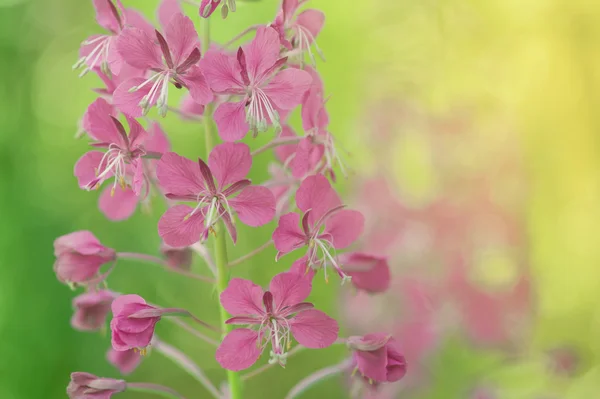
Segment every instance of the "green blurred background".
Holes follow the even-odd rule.
[[[310,6],[324,11],[328,21],[318,41],[328,60],[318,64],[330,99],[331,129],[350,152],[355,173],[372,170],[368,150],[370,137],[363,132],[371,105],[385,99],[411,102],[430,115],[447,115],[458,105],[469,105],[474,126],[509,126],[523,155],[528,187],[525,214],[530,262],[536,281],[537,315],[531,346],[535,349],[568,343],[577,347],[584,361],[574,378],[550,381],[535,361],[498,365],[493,354],[483,354],[449,346],[432,364],[432,388],[423,398],[463,398],[464,388],[482,374],[516,390],[501,399],[540,398],[547,392],[569,399],[595,399],[600,391],[600,251],[598,236],[600,188],[600,72],[600,4],[582,0],[471,0],[383,1],[311,0]],[[95,97],[90,89],[100,84],[94,76],[78,79],[72,68],[80,41],[97,31],[91,2],[79,0],[0,0],[0,258],[0,399],[63,398],[71,371],[86,371],[103,376],[118,376],[105,360],[110,336],[75,332],[70,326],[72,292],[57,281],[52,271],[52,241],[58,236],[79,229],[91,229],[103,243],[120,251],[157,252],[156,222],[163,208],[156,200],[151,215],[139,211],[127,222],[109,223],[96,209],[97,193],[80,191],[72,174],[73,163],[87,148],[86,141],[73,139],[80,116]],[[139,294],[153,302],[185,307],[216,323],[215,295],[209,288],[136,262],[122,262],[111,278],[112,290]],[[332,347],[317,354],[306,350],[285,369],[274,369],[248,383],[247,398],[282,398],[298,378],[340,359],[344,350]],[[157,353],[145,359],[129,380],[156,382],[175,387],[189,398],[207,397],[202,387]],[[405,147],[392,139],[387,151],[407,156],[390,167],[398,185],[424,196],[432,188],[417,145]],[[249,25],[271,21],[277,8],[278,0],[244,4],[225,21],[213,17],[214,39],[223,42]],[[210,348],[196,343],[186,332],[161,324],[156,333],[196,359],[214,381],[224,380],[224,373],[215,365]],[[162,123],[176,151],[191,157],[204,154],[201,128],[171,115]],[[276,272],[289,267],[289,261],[273,263],[274,251],[266,251],[251,265],[242,266],[234,272],[263,284]],[[268,240],[274,224],[253,231],[242,229],[240,242],[231,253],[236,258]],[[337,314],[336,286],[317,283],[312,299],[330,314]],[[346,398],[339,379],[321,385],[305,397]],[[125,5],[142,10],[153,22],[156,0],[124,0]],[[256,160],[251,175],[256,182],[266,179],[267,158]],[[505,133],[482,128],[491,134],[480,141],[492,143]],[[197,10],[186,5],[185,10],[198,23]],[[126,392],[118,397],[138,399],[146,396]],[[477,155],[477,149],[464,155],[467,163]],[[199,261],[194,270],[204,271]]]

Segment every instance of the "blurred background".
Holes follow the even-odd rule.
[[[316,279],[312,300],[323,310],[343,320],[343,336],[374,330],[390,331],[402,345],[409,362],[409,375],[398,383],[382,387],[373,398],[490,399],[591,399],[600,391],[600,250],[598,242],[600,211],[600,119],[595,110],[600,109],[600,6],[594,1],[574,0],[423,0],[373,1],[310,0],[309,7],[324,10],[327,22],[317,41],[328,61],[317,62],[329,99],[330,129],[336,138],[350,175],[338,183],[347,201],[367,214],[367,230],[360,247],[388,255],[393,276],[392,289],[380,296],[368,295]],[[150,212],[139,210],[127,222],[111,223],[97,210],[98,193],[79,190],[72,166],[88,147],[85,139],[74,139],[82,113],[97,96],[91,89],[102,85],[94,75],[79,79],[71,67],[77,59],[79,42],[102,29],[96,25],[91,0],[0,0],[0,313],[0,399],[64,398],[71,371],[85,371],[102,376],[119,377],[104,358],[111,341],[108,334],[74,332],[70,325],[72,290],[55,280],[52,240],[75,230],[90,229],[107,247],[158,255],[157,221],[165,206],[154,200]],[[185,308],[216,324],[216,296],[211,288],[142,263],[122,261],[109,280],[114,291],[140,294],[151,302]],[[316,352],[306,350],[289,361],[287,369],[274,368],[247,382],[247,398],[282,398],[301,377],[344,358],[346,349],[338,347]],[[127,380],[156,382],[178,388],[187,398],[208,397],[202,387],[162,356],[153,352]],[[279,0],[242,3],[224,22],[214,13],[213,39],[223,43],[249,25],[273,21]],[[225,380],[209,348],[184,331],[161,322],[156,333],[197,360],[214,382]],[[162,123],[175,151],[192,158],[204,154],[202,128],[171,113]],[[265,285],[273,274],[288,268],[293,258],[274,263],[274,249],[235,269],[234,273]],[[302,397],[344,398],[363,388],[341,376],[319,384]],[[273,224],[254,230],[242,229],[232,259],[268,241]],[[139,9],[154,23],[157,0],[123,0],[125,6]],[[265,154],[254,161],[252,180],[264,182],[272,155]],[[185,4],[185,12],[199,24],[197,8]],[[267,136],[247,141],[254,148],[270,140]],[[136,399],[147,396],[125,392],[117,397]],[[199,259],[193,266],[197,273],[207,272]],[[297,114],[292,123],[299,129]]]

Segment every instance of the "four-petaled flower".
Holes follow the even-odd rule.
[[[304,302],[311,291],[311,284],[298,273],[284,272],[273,277],[267,291],[248,280],[236,278],[231,280],[227,288],[220,295],[221,305],[233,316],[226,324],[248,325],[249,327],[232,330],[223,340],[216,353],[216,359],[222,367],[235,371],[245,369],[254,364],[267,346],[271,343],[270,363],[278,363],[283,366],[286,364],[287,352],[291,346],[291,335],[303,346],[316,349],[328,347],[337,340],[339,328],[337,322],[321,311],[313,309],[313,303]]]
[[[265,131],[270,124],[276,127],[280,126],[279,110],[289,110],[300,104],[303,95],[309,87],[312,79],[308,72],[295,68],[281,69],[286,62],[286,58],[280,58],[280,46],[277,32],[271,27],[260,27],[252,42],[238,49],[236,56],[216,51],[208,51],[201,63],[206,77],[213,91],[219,94],[226,94],[242,97],[241,101],[223,103],[216,109],[214,117],[221,138],[225,141],[236,141],[242,139],[250,129],[256,134]]]
[[[348,337],[347,346],[353,350],[353,361],[355,368],[363,377],[375,382],[394,382],[400,380],[405,376],[407,369],[406,361],[399,349],[396,342],[390,335],[381,333],[374,333],[361,336]]]
[[[147,304],[144,299],[137,295],[121,295],[113,301],[111,306],[113,315],[110,325],[112,347],[117,351],[126,351],[132,349],[139,350],[141,354],[146,354],[146,347],[150,345],[154,332],[155,327],[164,312],[162,310]]]
[[[71,374],[71,380],[67,387],[67,394],[70,399],[110,399],[113,394],[123,392],[126,388],[126,383],[124,380],[120,380],[109,378],[101,378],[89,373],[81,372],[75,372]]]
[[[200,158],[197,163],[173,153],[163,155],[157,166],[157,177],[160,185],[168,198],[185,201],[198,202],[195,208],[185,205],[177,205],[168,209],[159,221],[158,230],[165,243],[173,247],[185,247],[208,237],[208,233],[219,219],[223,221],[234,243],[238,240],[232,214],[233,210],[244,224],[254,227],[266,224],[273,218],[275,211],[275,198],[268,188],[260,186],[251,186],[250,180],[245,179],[251,167],[252,159],[248,145],[237,143],[225,143],[215,147],[209,155],[208,165]]]
[[[364,218],[360,212],[353,210],[345,210],[337,194],[333,189],[327,179],[321,175],[315,175],[305,178],[296,193],[296,203],[299,209],[304,213],[302,219],[298,213],[288,213],[282,216],[272,236],[275,247],[278,251],[277,258],[302,247],[307,246],[308,265],[315,269],[323,268],[326,280],[328,279],[327,266],[332,266],[342,279],[342,283],[351,278],[342,270],[342,266],[336,255],[335,250],[346,248],[354,242],[361,235],[364,225]]]
[[[134,28],[127,28],[121,34],[117,42],[117,48],[123,60],[133,67],[151,71],[151,75],[148,79],[140,78],[129,79],[121,84],[113,94],[113,102],[121,111],[134,117],[145,115],[152,106],[156,105],[161,116],[165,116],[168,108],[167,102],[169,86],[172,82],[177,88],[185,87],[196,102],[206,104],[212,100],[213,95],[205,80],[203,73],[197,65],[201,57],[199,40],[192,21],[181,13],[175,13],[170,19],[166,27],[164,37],[158,30],[154,31],[156,42],[144,31]]]

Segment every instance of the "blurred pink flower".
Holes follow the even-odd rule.
[[[67,387],[67,394],[70,399],[110,399],[113,394],[123,392],[126,388],[126,384],[124,380],[119,380],[108,378],[101,378],[85,372],[75,372],[71,374],[71,380]]]
[[[96,279],[101,266],[105,264],[116,260],[116,254],[113,249],[103,246],[97,238],[90,231],[78,231],[59,237],[54,242],[54,253],[57,259],[54,264],[54,270],[56,273],[59,281],[69,284],[85,284]]]
[[[117,368],[122,375],[126,375],[131,373],[137,368],[141,361],[142,357],[141,352],[135,349],[131,349],[124,351],[118,351],[112,348],[111,347],[107,353],[107,359],[113,366]]]
[[[214,114],[220,137],[225,141],[236,141],[242,139],[250,129],[256,134],[265,131],[270,124],[278,128],[280,124],[279,110],[289,110],[300,104],[301,97],[309,87],[311,80],[311,75],[301,69],[291,68],[280,70],[288,59],[279,57],[280,47],[277,31],[268,27],[260,27],[251,43],[239,48],[236,57],[217,51],[209,51],[201,62],[204,72],[212,90],[217,93],[244,97],[240,102],[227,102],[219,105]]]
[[[82,331],[92,331],[101,329],[105,324],[107,316],[110,310],[114,295],[112,292],[104,290],[87,292],[78,296],[73,299],[73,307],[76,311],[71,319],[71,325],[76,329]]]
[[[400,380],[406,375],[407,369],[407,364],[405,359],[396,344],[394,339],[388,334],[378,333],[373,333],[361,337],[357,336],[352,336],[347,339],[347,345],[353,352],[353,361],[357,370],[363,377],[376,382],[394,382]]]
[[[308,280],[296,273],[284,272],[272,278],[268,291],[263,291],[260,287],[247,280],[236,278],[231,280],[226,290],[222,292],[220,298],[222,306],[233,316],[226,324],[238,324],[258,327],[258,330],[243,328],[234,330],[226,336],[217,350],[216,358],[220,365],[227,369],[237,371],[250,367],[258,358],[270,342],[272,346],[270,362],[276,362],[285,367],[287,356],[286,350],[291,346],[290,334],[303,346],[316,349],[330,346],[337,339],[339,328],[337,322],[321,311],[313,309],[313,305],[304,301],[310,293],[311,285]]]
[[[193,252],[191,248],[187,247],[180,248],[176,248],[172,247],[165,243],[161,243],[160,249],[161,253],[165,256],[167,265],[172,268],[177,269],[190,270],[193,259]]]
[[[249,147],[245,144],[224,143],[215,147],[209,155],[208,165],[200,158],[197,163],[173,153],[167,153],[160,160],[157,167],[157,175],[159,183],[169,199],[198,202],[195,208],[185,205],[177,205],[168,209],[158,223],[159,234],[167,244],[176,247],[190,246],[201,238],[206,239],[210,230],[218,220],[222,219],[234,243],[237,241],[237,232],[234,224],[232,211],[236,212],[238,217],[243,223],[254,227],[266,224],[273,218],[275,211],[275,200],[270,190],[261,186],[250,186],[251,182],[245,178],[249,171],[252,163]]]
[[[380,293],[385,291],[389,288],[391,279],[389,265],[386,257],[382,256],[378,256],[361,252],[353,252],[340,255],[339,258],[340,262],[343,266],[345,273],[351,277],[351,282],[357,289],[372,293]]]
[[[161,318],[162,310],[146,304],[145,300],[141,297],[137,295],[123,295],[116,298],[111,305],[113,316],[110,324],[112,336],[112,347],[117,351],[126,351],[132,349],[136,349],[145,354],[145,349],[151,342],[154,332],[155,326]]]

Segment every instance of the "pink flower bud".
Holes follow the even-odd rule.
[[[193,256],[193,252],[189,247],[177,248],[172,247],[162,242],[160,250],[165,257],[168,266],[175,269],[190,270],[192,262]]]
[[[106,263],[114,261],[116,257],[115,251],[102,245],[98,239],[89,231],[78,231],[57,238],[54,243],[54,251],[56,258],[54,269],[58,277],[59,281],[69,284],[85,284],[94,279],[97,275],[101,266]]]
[[[145,300],[137,295],[122,295],[113,301],[111,306],[113,314],[113,318],[110,324],[112,335],[112,347],[117,351],[126,351],[132,349],[137,349],[144,355],[145,349],[151,342],[156,324],[161,319],[161,310],[146,304]]]
[[[91,398],[98,399],[109,399],[115,393],[123,392],[126,388],[126,384],[124,380],[119,380],[107,378],[100,378],[91,374],[83,372],[75,372],[71,374],[71,380],[67,388],[67,394],[70,399],[87,399]]]
[[[356,365],[356,369],[360,372],[363,377],[375,382],[394,382],[400,380],[405,376],[407,369],[406,361],[404,357],[397,346],[395,341],[390,335],[381,333],[376,333],[363,336],[357,336],[349,337],[347,343],[348,347],[353,350],[353,360]]]
[[[126,375],[131,373],[137,368],[141,361],[141,355],[139,351],[132,349],[124,351],[118,351],[112,348],[107,352],[107,360],[120,371],[121,374]]]
[[[101,329],[105,324],[107,315],[110,310],[111,304],[114,298],[114,294],[109,291],[103,290],[101,291],[84,293],[74,298],[73,305],[75,312],[71,320],[71,325],[76,329],[82,331],[92,331]]]

